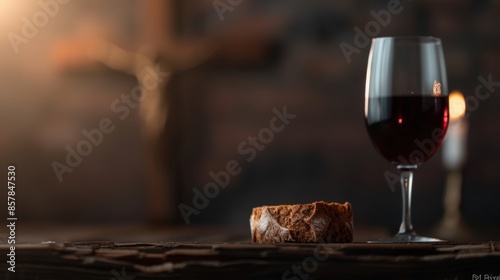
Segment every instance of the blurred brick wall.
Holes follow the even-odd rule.
[[[216,50],[210,58],[195,68],[174,74],[167,90],[179,95],[182,130],[174,164],[178,171],[175,187],[181,188],[182,202],[192,205],[193,188],[199,189],[212,180],[207,173],[221,171],[231,159],[241,163],[242,170],[200,214],[192,217],[192,223],[232,223],[246,226],[251,208],[258,205],[309,202],[316,200],[351,201],[354,206],[356,224],[382,225],[394,231],[400,220],[400,191],[391,192],[383,176],[385,170],[396,171],[372,147],[365,128],[363,116],[364,83],[369,46],[360,49],[349,64],[338,46],[343,42],[353,44],[355,26],[362,29],[374,19],[370,12],[387,9],[388,1],[343,0],[339,1],[248,0],[226,13],[222,22],[211,0],[174,0],[175,28],[179,41],[202,38]],[[144,43],[144,20],[171,17],[160,11],[154,15],[140,15],[142,0],[113,1],[73,0],[18,54],[14,54],[6,34],[21,29],[23,16],[30,16],[39,9],[38,3],[26,4],[28,9],[3,19],[11,21],[0,28],[5,40],[0,41],[0,81],[2,85],[0,96],[0,162],[4,165],[15,162],[19,169],[19,215],[25,222],[124,223],[145,221],[149,202],[146,192],[148,183],[143,161],[138,111],[133,111],[125,121],[117,123],[117,129],[60,184],[51,167],[51,161],[64,161],[66,145],[74,146],[82,138],[81,129],[93,129],[102,117],[115,117],[109,108],[111,102],[138,85],[134,77],[107,70],[99,72],[87,69],[73,75],[61,74],[52,55],[60,42],[75,43],[70,52],[82,57],[80,44],[94,38],[103,39],[130,50],[138,50]],[[458,89],[473,96],[480,75],[500,80],[500,1],[474,0],[401,0],[402,11],[380,30],[379,36],[431,35],[442,38],[447,62],[450,90]],[[499,102],[498,88],[487,100],[483,100],[470,117],[468,161],[465,167],[462,211],[470,224],[497,225],[500,221],[498,197],[500,193]],[[446,176],[438,154],[420,168],[415,177],[414,200],[414,220],[416,225],[431,226],[442,216],[442,193]],[[269,125],[275,107],[280,110],[284,107],[297,116],[249,164],[238,152],[238,144]],[[162,43],[162,23],[152,20],[148,26],[159,47]],[[11,6],[5,1],[0,8]]]
[[[339,47],[342,41],[353,45],[354,27],[364,28],[374,18],[369,12],[387,9],[387,1],[271,1],[244,1],[230,12],[224,13],[224,20],[220,21],[211,1],[178,1],[178,33],[180,37],[208,37],[219,43],[216,55],[201,67],[179,75],[180,87],[174,88],[198,105],[185,105],[189,113],[183,124],[186,129],[181,165],[184,194],[183,202],[192,205],[193,188],[201,189],[210,181],[209,172],[223,170],[228,161],[234,159],[243,164],[242,172],[198,215],[192,217],[192,222],[246,223],[252,207],[264,204],[306,203],[317,200],[336,201],[349,201],[353,203],[357,223],[396,227],[400,218],[400,191],[392,192],[382,174],[387,170],[397,172],[372,147],[365,129],[363,114],[364,83],[369,46],[362,48],[360,53],[351,55],[351,63],[347,62]],[[402,12],[392,16],[388,25],[381,28],[379,36],[434,36],[442,38],[447,62],[450,90],[459,89],[466,95],[474,95],[478,75],[493,75],[493,80],[500,80],[500,1],[464,1],[401,1]],[[492,225],[500,221],[498,198],[500,192],[499,153],[500,133],[498,127],[500,98],[495,93],[482,103],[470,118],[469,160],[464,171],[463,201],[462,208],[468,222]],[[442,195],[445,177],[439,152],[416,172],[414,194],[415,224],[429,226],[436,223],[442,216]],[[297,116],[285,130],[275,135],[274,140],[249,163],[237,151],[238,144],[268,125],[274,107],[284,107]],[[243,59],[252,54],[251,61]]]

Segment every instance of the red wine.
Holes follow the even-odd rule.
[[[389,97],[375,97],[367,99],[366,123],[371,140],[376,148],[386,159],[395,164],[410,165],[418,165],[424,162],[428,159],[437,151],[441,144],[445,135],[448,124],[448,100],[447,96],[393,96]]]

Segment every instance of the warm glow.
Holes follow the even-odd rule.
[[[451,121],[456,120],[461,118],[465,115],[466,109],[466,104],[465,99],[462,93],[458,91],[453,91],[449,96],[450,119]]]
[[[0,0],[0,31],[3,37],[5,31],[5,37],[11,32],[15,33],[19,35],[21,32],[21,28],[23,25],[22,17],[25,16],[31,20],[32,18],[30,12],[33,8],[37,6],[38,1],[20,1],[4,0]]]

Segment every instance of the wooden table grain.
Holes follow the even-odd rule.
[[[4,261],[0,265],[0,279],[16,280],[20,279],[39,280],[43,279],[58,280],[84,279],[107,280],[180,279],[375,279],[473,279],[474,275],[481,275],[483,279],[499,279],[500,269],[500,242],[412,244],[370,244],[366,243],[332,244],[259,244],[248,242],[216,242],[208,243],[186,242],[160,242],[122,243],[110,241],[21,244],[16,245],[16,273],[7,271],[8,264]],[[2,244],[0,250],[4,252],[8,251],[8,245]]]

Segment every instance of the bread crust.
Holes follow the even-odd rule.
[[[309,204],[283,205],[275,206],[264,206],[253,208],[252,214],[250,218],[250,223],[252,238],[252,242],[265,243],[285,243],[289,242],[302,243],[341,243],[352,242],[353,238],[353,227],[352,208],[351,204],[347,202],[343,204],[335,203],[328,203],[322,201]]]

